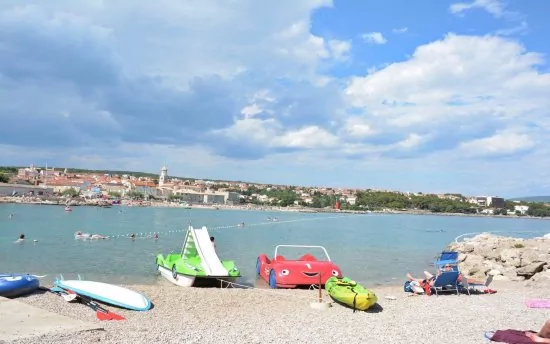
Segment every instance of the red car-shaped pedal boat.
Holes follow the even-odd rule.
[[[320,281],[323,286],[330,277],[334,276],[342,279],[342,273],[339,267],[331,261],[329,256],[325,248],[321,246],[289,245],[278,245],[275,249],[274,258],[270,259],[264,254],[260,254],[257,260],[256,273],[262,277],[272,288],[295,288],[299,286],[305,286],[318,285]],[[294,260],[286,258],[278,253],[280,247],[288,247],[304,249],[305,248],[315,248],[320,249],[324,252],[325,256],[324,260],[319,260],[311,254],[307,253]]]

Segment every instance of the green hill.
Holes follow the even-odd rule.
[[[550,202],[550,196],[530,196],[528,197],[518,197],[510,199],[512,201],[535,202],[538,202],[543,203]]]

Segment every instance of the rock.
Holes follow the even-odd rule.
[[[500,255],[500,251],[495,248],[491,246],[490,247],[480,246],[476,246],[472,252],[486,259],[495,259],[499,257]]]
[[[459,252],[459,267],[465,275],[475,278],[485,278],[487,274],[493,275],[497,280],[518,281],[529,280],[538,281],[545,281],[550,284],[550,240],[537,238],[533,239],[521,239],[504,237],[483,233],[466,241],[449,245],[447,249]]]
[[[547,264],[546,262],[535,262],[537,263],[532,263],[526,266],[520,268],[516,270],[517,275],[526,277],[528,279],[530,278],[537,273],[542,271],[543,270],[543,266]]]
[[[465,253],[470,253],[474,251],[475,245],[471,243],[468,243],[464,245],[464,249],[463,249]]]
[[[520,253],[519,249],[515,248],[511,249],[505,249],[500,252],[500,256],[499,259],[507,265],[510,266],[519,267],[520,265]]]
[[[469,254],[468,256],[467,254],[463,262],[463,263],[467,265],[482,265],[485,260],[483,257],[473,254]]]
[[[546,287],[546,289],[550,289],[550,270],[545,270],[545,271],[535,274],[531,279],[527,280],[526,285],[527,286]]]
[[[532,249],[526,249],[521,253],[520,258],[520,266],[526,266],[534,262],[539,262],[544,260],[541,260],[541,256],[538,250]]]
[[[547,270],[540,273],[538,273],[531,278],[531,280],[535,282],[546,281],[550,281],[550,270]]]
[[[494,270],[490,270],[487,274],[487,275],[491,275],[495,276],[502,275],[502,272],[496,269],[492,269]]]

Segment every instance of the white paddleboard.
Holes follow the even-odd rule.
[[[54,283],[57,286],[64,289],[68,289],[78,294],[106,303],[133,310],[142,311],[150,309],[152,305],[150,300],[140,293],[118,286],[100,282],[80,280],[59,280]]]

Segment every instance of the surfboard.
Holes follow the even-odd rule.
[[[531,299],[526,301],[527,306],[531,308],[550,308],[550,299]]]
[[[100,282],[80,280],[58,280],[54,282],[55,286],[59,287],[66,290],[70,290],[76,293],[98,301],[124,308],[140,311],[145,311],[150,309],[152,305],[150,300],[145,296],[139,293],[126,288],[106,283]]]

